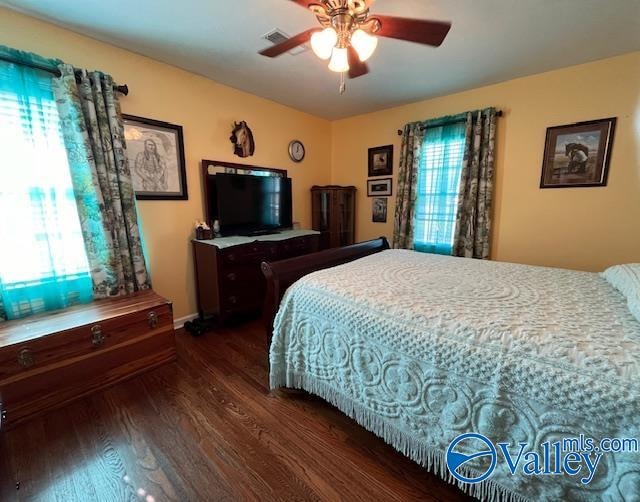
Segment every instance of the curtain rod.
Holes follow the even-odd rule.
[[[460,122],[459,120],[454,120],[456,121],[451,121],[443,122],[438,124],[438,127],[454,124]],[[503,112],[501,110],[497,110],[495,114],[496,117],[501,117],[503,116]],[[398,136],[402,136],[403,134],[403,130],[399,129],[397,131]]]
[[[29,67],[43,71],[54,75],[57,77],[61,77],[61,72],[56,68],[52,68],[43,64],[19,61],[19,60],[6,56],[0,54],[0,60],[2,60],[10,63]],[[129,94],[129,87],[125,84],[123,85],[114,85],[113,88],[115,91],[119,92],[125,96]],[[80,71],[78,70],[74,70],[75,72]]]

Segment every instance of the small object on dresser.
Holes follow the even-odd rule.
[[[204,222],[196,221],[195,227],[196,239],[199,240],[209,240],[214,239],[213,232],[209,226]]]
[[[214,237],[220,237],[220,225],[219,220],[215,220],[213,224],[213,229]]]

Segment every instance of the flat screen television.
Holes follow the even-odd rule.
[[[292,227],[292,187],[290,178],[267,176],[258,176],[220,173],[215,175],[215,187],[217,202],[217,218],[220,223],[220,231],[222,235],[253,235]]]

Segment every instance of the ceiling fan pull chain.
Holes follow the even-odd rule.
[[[345,74],[343,71],[340,75],[340,84],[339,89],[340,95],[342,95],[346,92]]]

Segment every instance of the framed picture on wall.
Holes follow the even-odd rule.
[[[183,131],[181,126],[150,119],[123,114],[127,155],[137,200],[184,200],[188,199],[183,136]]]
[[[606,186],[614,134],[616,123],[616,117],[547,128],[540,188],[592,187]]]
[[[368,197],[392,196],[392,178],[385,178],[383,179],[375,179],[367,181],[367,193]]]
[[[393,172],[393,145],[388,145],[368,149],[368,177],[383,176],[390,176]]]
[[[387,223],[387,198],[372,198],[372,222]]]

